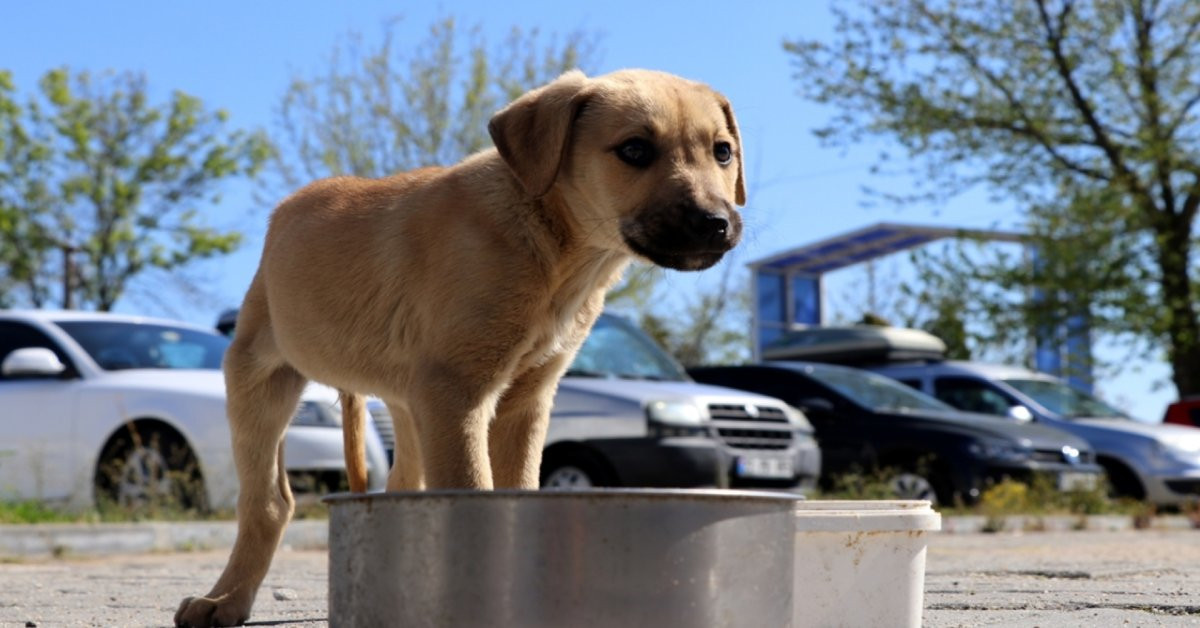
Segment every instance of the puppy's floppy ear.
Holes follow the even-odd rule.
[[[500,155],[529,194],[535,198],[545,195],[553,184],[570,143],[571,129],[576,115],[586,99],[586,87],[588,80],[582,72],[573,69],[546,85],[523,95],[495,114],[489,122],[488,130]]]
[[[721,93],[716,93],[716,97],[724,114],[728,130],[733,136],[737,146],[738,166],[735,194],[736,203],[740,206],[744,206],[746,202],[746,196],[744,172],[744,152],[739,130],[730,102]]]

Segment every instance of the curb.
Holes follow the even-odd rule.
[[[0,524],[0,562],[27,559],[102,557],[107,555],[230,549],[236,537],[236,521],[217,521],[213,522],[162,522],[95,524]],[[1197,529],[1197,525],[1183,515],[1157,516],[1146,522],[1137,522],[1133,516],[1107,515],[1076,516],[1066,515],[1014,515],[996,519],[980,515],[942,516],[941,534],[1005,533],[1087,531],[1166,530]],[[285,532],[282,545],[289,548],[322,550],[328,548],[328,520],[299,520],[291,522]]]
[[[942,517],[942,534],[980,533],[1049,532],[1087,531],[1170,530],[1200,529],[1199,525],[1184,515],[1162,515],[1144,519],[1128,515],[1012,515],[995,518],[982,515],[957,515]]]
[[[236,521],[210,522],[160,522],[97,524],[58,524],[0,525],[0,561],[29,558],[62,558],[95,557],[118,554],[194,551],[231,548],[236,537]],[[298,549],[325,549],[328,544],[328,526],[325,520],[300,520],[291,522],[285,532],[282,545]]]

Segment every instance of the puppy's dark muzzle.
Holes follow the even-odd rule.
[[[694,204],[680,204],[665,210],[651,210],[640,212],[622,222],[622,234],[626,243],[635,253],[661,266],[679,270],[698,270],[710,267],[719,261],[740,240],[741,224],[736,212],[702,208]]]
[[[728,239],[730,224],[728,219],[714,213],[697,209],[692,209],[685,212],[684,226],[687,236],[696,244],[698,249],[714,249],[723,250],[729,248]]]

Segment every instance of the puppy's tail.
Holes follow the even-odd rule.
[[[347,475],[350,491],[360,493],[366,492],[368,475],[366,465],[365,434],[367,415],[365,400],[362,396],[343,390],[338,390],[343,416],[344,451]]]

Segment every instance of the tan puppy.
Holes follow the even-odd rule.
[[[366,418],[361,394],[376,394],[386,401],[396,424],[396,462],[387,481],[390,490],[423,488],[537,488],[542,448],[556,385],[601,311],[605,293],[634,256],[680,271],[711,267],[740,239],[741,221],[734,206],[744,204],[742,153],[735,117],[726,99],[706,86],[661,73],[633,69],[591,79],[575,71],[519,98],[494,116],[488,127],[496,146],[449,168],[429,168],[377,180],[341,177],[315,182],[284,201],[272,216],[260,266],[240,311],[236,337],[225,359],[229,417],[240,484],[238,537],[225,571],[208,596],[185,598],[174,619],[179,626],[235,625],[245,621],[294,506],[281,459],[283,435],[307,380],[319,381],[341,389],[351,490],[365,489],[362,435]]]

